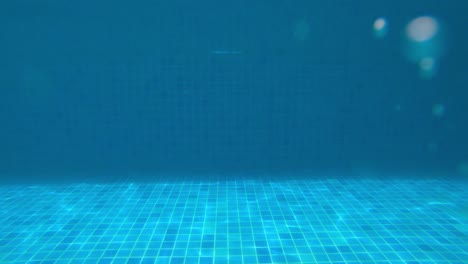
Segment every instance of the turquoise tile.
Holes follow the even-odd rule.
[[[47,185],[36,188],[25,186],[0,186],[1,210],[7,216],[0,219],[0,262],[5,263],[196,263],[397,263],[464,263],[468,253],[468,237],[463,226],[468,222],[462,212],[468,197],[466,183],[455,183],[443,180],[363,179],[355,180],[349,178],[333,180],[254,181],[109,184]],[[15,202],[15,197],[23,197],[20,202]]]

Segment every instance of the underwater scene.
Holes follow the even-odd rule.
[[[468,264],[468,1],[456,0],[312,0],[132,0],[17,0],[0,2],[0,263],[24,264],[119,263],[137,264],[156,263],[184,264],[227,263],[334,263]]]

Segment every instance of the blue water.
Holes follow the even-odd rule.
[[[0,2],[0,263],[394,263],[462,263],[468,259],[467,200],[468,151],[468,89],[468,35],[465,28],[468,2],[429,0],[389,1],[355,1],[349,0],[305,1],[262,0],[240,1],[100,1],[18,0]]]

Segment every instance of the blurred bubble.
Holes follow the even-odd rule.
[[[434,104],[432,107],[432,114],[436,117],[442,117],[445,113],[445,106],[442,104]]]
[[[434,76],[436,68],[436,62],[433,58],[429,57],[428,58],[424,58],[419,61],[420,74],[422,78],[428,79]]]
[[[420,62],[420,68],[424,70],[428,71],[433,69],[434,65],[435,62],[433,58],[423,58]]]
[[[428,150],[431,152],[437,152],[437,151],[439,147],[437,143],[432,141],[428,143],[427,146]]]
[[[421,42],[430,40],[437,33],[438,29],[438,22],[434,18],[427,16],[423,16],[412,20],[407,26],[406,31],[407,36],[412,40],[417,42]]]
[[[444,50],[444,39],[441,25],[436,18],[428,16],[423,16],[412,19],[407,25],[405,31],[405,54],[410,61],[416,63],[420,71],[420,77],[424,79],[430,79],[435,75],[437,63],[442,55]]]
[[[306,40],[308,36],[310,31],[310,27],[308,22],[304,19],[303,19],[296,21],[296,22],[294,26],[294,31],[293,33],[296,40],[302,41]]]
[[[464,175],[468,175],[468,161],[464,161],[462,162],[458,165],[458,169],[459,173]]]
[[[383,18],[379,18],[375,20],[373,26],[374,31],[374,35],[379,38],[381,38],[385,36],[388,30],[387,21]]]

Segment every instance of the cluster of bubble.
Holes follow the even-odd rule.
[[[408,60],[416,64],[419,68],[421,78],[426,79],[431,79],[435,74],[437,67],[437,62],[443,54],[444,44],[444,40],[441,28],[441,25],[436,18],[429,16],[421,16],[415,18],[408,22],[404,30],[403,39],[404,37],[404,53]],[[378,38],[383,38],[387,35],[388,29],[388,22],[386,18],[380,17],[375,20],[373,24],[374,35]],[[434,117],[442,117],[445,113],[445,106],[442,104],[434,104],[432,111]]]
[[[404,47],[404,53],[406,57],[410,62],[415,63],[419,68],[421,79],[431,79],[435,74],[437,69],[438,63],[444,52],[445,45],[445,38],[441,23],[436,18],[429,16],[421,16],[413,19],[407,23],[403,33]],[[374,34],[376,38],[384,38],[388,32],[388,22],[386,18],[380,17],[375,20],[373,24]],[[432,115],[436,118],[442,118],[445,114],[446,110],[443,104],[437,103],[432,105]],[[458,166],[458,172],[463,175],[468,175],[468,161],[461,161]],[[437,151],[437,143],[431,141],[428,145],[429,150],[433,151]],[[400,104],[394,108],[399,111],[401,110]]]
[[[409,61],[416,63],[419,68],[421,77],[425,79],[429,79],[433,77],[437,68],[437,63],[439,59],[443,54],[444,46],[444,39],[441,28],[441,23],[436,18],[429,16],[421,16],[413,19],[407,23],[404,32],[404,52]],[[373,24],[374,34],[377,38],[381,38],[385,37],[388,31],[388,20],[382,17],[376,19]]]

